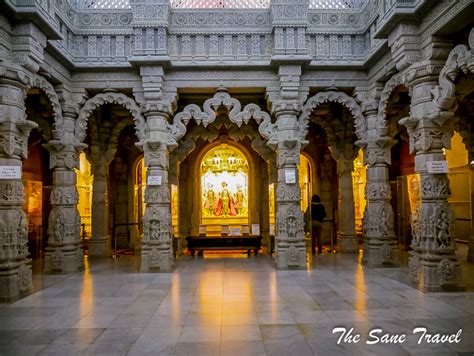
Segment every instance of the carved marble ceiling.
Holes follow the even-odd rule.
[[[170,0],[171,7],[174,8],[230,8],[270,8],[270,0]],[[130,4],[129,0],[75,0],[77,7],[84,9],[126,9],[130,8]],[[361,7],[368,0],[310,0],[309,8],[318,9],[338,9],[357,8]]]

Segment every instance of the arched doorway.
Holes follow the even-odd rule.
[[[222,142],[221,144],[210,149],[201,160],[200,167],[201,198],[200,207],[201,225],[206,227],[206,234],[220,234],[223,226],[238,228],[249,224],[249,167],[248,162],[242,151],[235,147]]]

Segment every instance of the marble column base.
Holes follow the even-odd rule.
[[[172,254],[172,249],[168,246],[142,245],[141,250],[141,265],[140,272],[172,272],[174,269],[174,258]]]
[[[453,291],[460,291],[465,290],[465,286],[462,281],[462,273],[459,262],[455,259],[443,258],[443,256],[435,256],[426,254],[428,255],[419,255],[417,275],[418,284],[417,285],[420,290],[424,292]]]
[[[468,252],[467,261],[473,263],[474,263],[474,236],[471,236],[470,239],[468,246]]]
[[[72,273],[84,270],[84,257],[82,249],[79,244],[72,246],[51,246],[46,249],[45,256],[44,273]]]
[[[337,251],[341,253],[356,253],[359,251],[358,242],[359,241],[357,236],[355,235],[346,235],[338,234],[337,239]]]
[[[31,290],[32,286],[32,277],[31,266],[25,263],[13,264],[15,263],[7,265],[0,265],[0,302],[12,302],[18,300],[22,294]]]
[[[108,235],[107,237],[99,238],[92,238],[88,243],[88,256],[91,257],[107,257],[111,256],[111,243],[110,238]]]
[[[306,248],[305,243],[303,240],[302,243],[297,245],[293,245],[286,247],[276,247],[275,261],[277,269],[285,270],[290,269],[306,269]]]
[[[395,267],[399,265],[399,251],[397,242],[393,240],[370,239],[365,241],[364,240],[363,258],[362,260],[363,264],[369,267]]]

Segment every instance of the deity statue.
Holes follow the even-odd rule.
[[[237,190],[235,194],[235,207],[237,214],[241,214],[240,215],[244,214],[245,206],[245,196],[241,185],[239,184],[237,184]]]
[[[222,190],[219,194],[219,199],[216,207],[214,212],[216,216],[233,216],[237,215],[235,208],[235,204],[231,192],[227,189],[228,184],[226,182],[222,182]]]
[[[449,247],[451,238],[450,227],[450,219],[449,215],[447,211],[444,210],[440,213],[436,226],[438,230],[437,236],[437,240],[439,247],[444,248],[445,248]]]
[[[208,188],[206,194],[205,192],[204,207],[206,215],[211,216],[212,216],[215,210],[217,201],[216,202],[216,197],[215,193],[213,189],[213,185],[208,185]]]

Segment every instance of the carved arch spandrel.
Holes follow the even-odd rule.
[[[133,99],[122,93],[114,93],[110,92],[108,93],[100,93],[87,100],[81,108],[76,122],[75,131],[75,136],[78,138],[79,142],[83,142],[86,136],[87,123],[90,116],[95,109],[100,106],[106,104],[117,104],[123,106],[131,113],[137,136],[140,142],[144,141],[145,137],[145,127],[146,125],[144,117],[142,116],[140,107]]]
[[[341,104],[349,110],[354,118],[355,131],[359,140],[363,140],[365,137],[367,132],[366,121],[362,109],[356,101],[355,99],[343,92],[331,91],[324,91],[318,93],[307,100],[298,119],[299,131],[300,137],[304,139],[308,133],[308,126],[311,114],[315,108],[324,103],[333,102]]]
[[[241,105],[238,99],[232,98],[228,92],[224,91],[217,91],[213,97],[206,100],[203,105],[203,111],[197,104],[189,104],[180,112],[175,115],[171,124],[168,124],[168,131],[171,137],[176,142],[186,134],[186,126],[191,119],[195,120],[197,124],[206,127],[216,120],[216,112],[220,106],[226,107],[229,111],[229,119],[239,127],[243,124],[247,124],[252,119],[256,121],[259,126],[259,132],[265,139],[269,139],[275,132],[276,125],[271,122],[270,114],[260,109],[258,105],[252,103],[247,105],[241,111]]]
[[[439,84],[432,92],[434,105],[441,110],[453,110],[456,102],[456,86],[454,82],[460,70],[461,71],[466,74],[469,72],[474,73],[474,28],[472,28],[469,34],[469,47],[462,44],[455,47],[450,53],[446,62],[439,75]]]
[[[27,79],[26,91],[30,89],[35,88],[41,89],[42,91],[50,101],[53,110],[54,128],[57,132],[62,132],[63,120],[62,110],[60,102],[59,97],[51,83],[48,82],[47,79],[39,75],[35,74]]]

